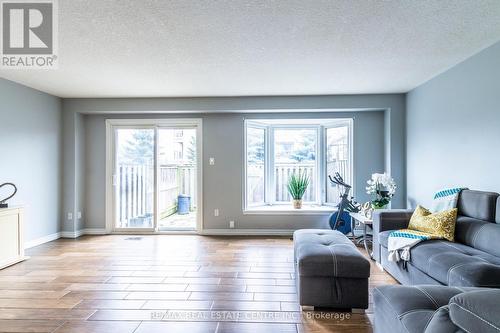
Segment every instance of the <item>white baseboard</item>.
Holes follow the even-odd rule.
[[[292,236],[295,230],[283,229],[204,229],[199,235],[212,235],[245,236]]]
[[[83,235],[83,231],[85,230],[81,229],[83,230],[69,231],[62,231],[61,234],[61,238],[77,238]]]
[[[83,234],[86,235],[103,235],[108,234],[108,233],[105,228],[85,228],[87,229],[83,229]]]
[[[61,232],[61,237],[64,238],[77,238],[84,235],[102,235],[107,234],[106,229],[96,228],[85,228],[87,229],[83,229],[72,232],[65,231]]]
[[[71,239],[77,238],[83,235],[103,235],[107,234],[106,229],[94,228],[88,228],[73,232],[65,231],[60,232],[48,235],[32,240],[25,242],[24,246],[25,250],[48,242],[56,240],[60,238],[73,238]]]
[[[37,238],[38,239],[31,240],[24,243],[24,248],[27,249],[46,243],[60,238],[61,237],[61,233],[59,232],[52,234]]]
[[[294,230],[282,229],[205,229],[199,233],[200,235],[225,236],[289,236],[293,235]],[[84,235],[105,235],[109,233],[103,228],[88,228],[76,231],[64,231],[45,236],[29,241],[25,242],[25,250],[60,238],[69,238],[74,239]],[[178,232],[172,232],[172,234],[182,234]],[[195,234],[195,232],[191,232],[188,234]],[[137,234],[141,233],[135,232]]]

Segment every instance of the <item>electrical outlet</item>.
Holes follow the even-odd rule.
[[[229,228],[231,228],[231,229],[235,227],[235,221],[229,221]]]
[[[78,211],[80,212],[77,212],[77,219],[81,219],[82,217],[82,212]]]
[[[215,208],[217,209],[214,209],[214,216],[217,217],[219,216],[219,209]]]
[[[210,157],[209,160],[209,165],[215,165],[215,158],[214,157]]]
[[[67,215],[67,219],[70,220],[74,219],[73,218],[73,214],[72,213],[68,213]]]

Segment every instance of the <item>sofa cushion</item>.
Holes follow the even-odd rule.
[[[443,240],[430,240],[420,243],[411,249],[411,264],[421,271],[443,284],[457,286],[481,286],[500,287],[500,258],[480,250],[458,243],[454,243]],[[388,236],[391,231],[387,231],[379,233],[379,240],[381,245],[387,248]]]
[[[500,288],[500,266],[489,264],[482,262],[477,262],[473,263],[469,263],[453,267],[448,275],[448,284],[454,286],[472,286],[485,287]]]
[[[467,190],[463,190],[460,194],[458,200],[457,206],[458,210],[458,215],[460,215],[478,219],[488,221],[495,221],[496,209],[496,203],[498,199],[499,193],[490,192]]]
[[[373,293],[375,309],[375,319],[377,325],[377,317],[390,316],[396,320],[390,321],[384,321],[391,327],[379,327],[375,326],[377,332],[423,332],[437,309],[448,304],[450,298],[469,289],[467,288],[461,288],[437,286],[408,286],[390,285],[375,288]]]
[[[462,216],[458,217],[455,229],[455,241],[488,253],[500,257],[500,224],[485,221],[468,217]]]
[[[310,229],[295,230],[293,237],[296,264],[298,269],[298,274],[302,276],[319,276],[350,278],[368,278],[370,275],[370,263],[359,251],[353,243],[343,234],[337,231],[330,230]]]
[[[458,326],[468,332],[475,332],[496,333],[500,332],[500,302],[500,290],[493,290],[478,290],[456,295],[449,301],[450,316],[453,322]]]
[[[475,237],[476,237],[477,233],[481,230],[484,225],[493,224],[490,222],[486,221],[464,216],[458,216],[455,228],[455,241],[469,246],[473,246]]]
[[[467,286],[500,287],[500,258],[462,244],[449,242],[442,240],[429,240],[421,243],[411,249],[411,264],[421,271],[427,274],[444,285],[459,286]]]

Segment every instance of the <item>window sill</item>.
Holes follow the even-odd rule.
[[[294,209],[292,205],[266,205],[262,206],[248,207],[242,211],[244,215],[329,215],[333,213],[336,209],[336,207],[323,205],[324,206],[316,205],[310,205],[304,204],[301,209]]]

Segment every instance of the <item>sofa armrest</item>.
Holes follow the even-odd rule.
[[[449,305],[450,317],[453,323],[467,332],[498,332],[500,329],[500,305],[499,301],[500,297],[500,290],[496,289],[485,289],[481,290],[471,291],[457,295],[450,299]]]
[[[390,230],[396,230],[406,228],[413,213],[413,210],[399,209],[395,209],[393,210],[375,210],[373,213],[373,226],[374,232],[378,233],[383,231]]]
[[[462,333],[466,333],[454,324],[450,317],[448,304],[439,308],[435,311],[427,325],[425,329],[424,333],[441,333],[445,332]]]
[[[380,232],[388,230],[395,230],[407,228],[410,219],[413,212],[413,210],[397,209],[392,210],[375,210],[373,213],[373,257],[377,262],[381,263],[380,256],[380,244],[378,236]]]

